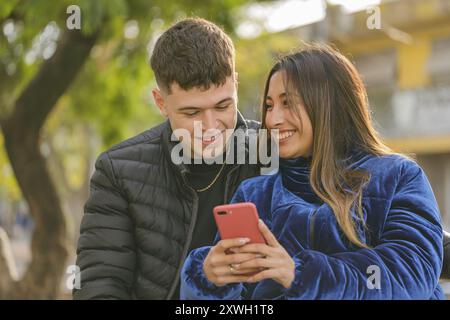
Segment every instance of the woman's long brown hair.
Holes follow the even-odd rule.
[[[336,50],[326,45],[309,45],[303,49],[280,58],[270,72],[265,87],[262,114],[262,128],[266,128],[266,111],[264,106],[268,92],[270,80],[273,74],[279,71],[285,71],[285,87],[289,105],[295,106],[302,102],[311,121],[313,132],[313,145],[310,178],[311,185],[316,194],[331,207],[338,223],[347,238],[354,244],[360,247],[369,247],[359,238],[356,219],[361,221],[365,230],[364,219],[362,209],[362,196],[364,185],[370,180],[368,172],[350,169],[347,160],[355,148],[364,152],[379,156],[394,153],[381,140],[372,123],[368,102],[366,90],[359,74],[351,62],[343,55]],[[358,216],[352,217],[352,209],[356,212]],[[299,111],[294,107],[296,113],[301,121]]]

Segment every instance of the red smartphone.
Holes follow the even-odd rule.
[[[248,238],[250,239],[249,243],[266,243],[266,242],[258,227],[259,218],[256,206],[250,202],[245,202],[243,203],[236,203],[216,206],[213,210],[215,219],[221,238],[222,239],[241,238]]]

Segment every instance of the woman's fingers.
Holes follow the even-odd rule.
[[[264,270],[264,269],[259,268],[243,269],[237,268],[239,269],[234,269],[232,272],[233,275],[245,275],[249,277]]]
[[[211,256],[211,261],[210,261],[213,266],[218,266],[235,264],[239,264],[246,261],[261,257],[262,256],[254,253],[236,253],[234,254],[218,254],[212,257]]]
[[[217,277],[217,279],[215,283],[217,286],[221,286],[232,283],[248,282],[249,276],[239,275],[229,275],[227,276],[221,276]]]
[[[275,259],[257,258],[259,259],[254,259],[244,262],[240,264],[234,265],[234,268],[237,270],[256,269],[265,268],[274,268],[278,266],[280,266],[280,261],[279,261]]]
[[[257,282],[261,281],[265,279],[276,279],[279,275],[279,271],[276,269],[266,269],[268,270],[264,270],[252,276],[247,279],[247,282]]]
[[[229,265],[225,266],[216,267],[213,269],[213,273],[215,277],[234,275],[244,275],[253,274],[261,271],[262,270],[258,268],[246,269],[248,268],[241,270],[240,268],[236,268],[236,265]]]
[[[266,241],[269,246],[274,247],[280,246],[280,245],[276,238],[263,221],[264,220],[259,219],[258,227],[264,237]]]
[[[213,248],[222,252],[224,252],[229,249],[235,247],[240,247],[244,245],[250,241],[250,239],[248,238],[234,238],[232,239],[227,239],[219,241]]]
[[[260,228],[268,244],[254,243],[256,244],[247,244],[251,239],[245,238],[224,239],[218,242],[209,253],[204,264],[204,270],[208,279],[217,285],[221,286],[229,283],[248,282],[250,278],[257,282],[255,275],[265,276],[270,277],[272,273],[260,275],[263,271],[274,270],[273,268],[279,267],[279,261],[277,253],[278,251],[276,247],[280,245],[268,228],[264,224],[260,224]],[[231,248],[235,253],[231,254],[227,254]]]
[[[264,255],[262,256],[267,256],[273,253],[273,248],[265,244],[258,243],[255,243],[251,244],[246,244],[239,248],[236,248],[233,250],[237,253],[254,253]]]
[[[228,265],[235,264],[240,264],[244,262],[263,257],[259,254],[251,253],[236,253],[234,254],[226,255],[223,259],[223,263]]]

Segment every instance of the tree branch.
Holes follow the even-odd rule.
[[[4,120],[2,126],[8,126],[8,123],[15,123],[19,122],[31,130],[35,131],[39,131],[56,102],[64,93],[72,82],[87,58],[98,36],[98,32],[90,36],[86,36],[77,30],[70,31],[66,30],[61,37],[58,47],[54,55],[49,59],[43,62],[37,74],[24,89],[16,101],[14,109],[8,118]]]

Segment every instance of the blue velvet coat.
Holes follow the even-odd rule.
[[[360,152],[353,152],[351,158],[351,167],[368,171],[371,177],[363,192],[363,213],[367,228],[366,232],[358,223],[360,238],[369,245],[370,249],[358,249],[348,241],[339,227],[331,208],[314,194],[309,181],[310,158],[301,158],[280,161],[280,170],[274,175],[256,177],[243,181],[231,202],[253,202],[257,207],[259,214],[296,263],[295,280],[287,290],[270,278],[256,283],[239,283],[217,287],[204,276],[202,265],[210,247],[204,247],[191,251],[182,269],[180,298],[185,299],[443,299],[444,295],[438,281],[442,266],[443,253],[442,242],[443,236],[439,210],[431,187],[423,170],[414,162],[398,155],[392,155],[379,157]],[[378,272],[379,286],[374,286]]]

